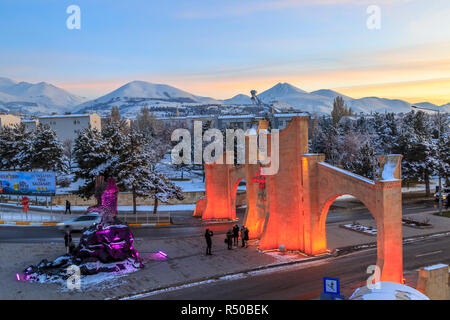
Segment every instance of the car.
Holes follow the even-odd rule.
[[[449,202],[450,192],[450,188],[446,187],[443,188],[441,199],[442,197],[442,202],[443,204],[448,206]],[[435,200],[437,203],[439,200],[439,191],[438,191],[434,194]]]
[[[88,214],[84,214],[72,219],[66,220],[56,224],[59,230],[66,230],[68,229],[72,231],[81,231],[95,224],[101,223],[100,222],[102,218],[101,214],[95,213],[90,213]]]

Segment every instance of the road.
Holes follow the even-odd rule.
[[[8,242],[23,243],[30,242],[34,243],[39,242],[64,242],[62,232],[53,226],[14,226],[0,225],[0,242]],[[159,227],[132,227],[133,235],[138,239],[158,239],[184,237],[199,235],[203,234],[206,228],[211,229],[214,233],[219,234],[225,233],[230,228],[231,223],[216,224],[205,226],[181,226]],[[327,223],[332,223],[348,221],[354,221],[360,219],[368,219],[372,217],[368,209],[346,210],[338,209],[330,211],[327,217]],[[425,204],[410,204],[403,206],[403,215],[437,210]],[[179,212],[174,215],[174,219],[184,220],[192,216],[192,212]],[[237,215],[242,221],[244,213],[244,209],[237,209]],[[76,241],[80,238],[74,233],[73,239]]]
[[[317,298],[322,290],[322,277],[328,277],[339,278],[341,282],[341,288],[365,282],[370,274],[365,273],[368,266],[376,263],[376,248],[368,250],[356,252],[346,255],[283,268],[270,273],[267,271],[234,280],[220,280],[210,283],[142,297],[139,299],[158,300],[162,299],[195,300],[199,299],[206,300],[259,300],[272,299],[283,300],[300,299],[300,300]],[[450,237],[441,237],[408,244],[404,246],[404,270],[412,271],[424,266],[440,263],[450,264]]]

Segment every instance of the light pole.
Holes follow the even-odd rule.
[[[441,133],[441,124],[440,109],[436,110],[428,108],[415,106],[411,106],[412,108],[426,110],[430,111],[437,112],[438,116],[438,155],[439,161],[440,163],[441,151],[440,153]],[[442,191],[441,174],[440,170],[441,168],[440,167],[438,171],[439,177],[439,189],[438,193],[439,209],[439,215],[442,215]]]

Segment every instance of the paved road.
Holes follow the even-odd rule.
[[[34,242],[51,242],[49,241],[63,242],[62,232],[53,226],[14,226],[0,225],[0,242]],[[230,228],[231,224],[227,224],[216,224],[205,226],[182,226],[160,227],[140,227],[132,228],[135,238],[156,239],[184,237],[202,235],[207,227],[217,234],[225,233]],[[372,217],[370,213],[367,209],[350,210],[339,210],[331,210],[327,217],[327,223],[331,223],[349,221],[354,221],[360,219],[367,219]],[[435,209],[425,204],[412,204],[403,206],[403,214],[405,215],[422,212],[431,211],[435,211]],[[178,212],[179,218],[181,220],[192,216],[192,212],[182,213]],[[244,209],[237,209],[237,216],[242,220],[244,213]],[[79,237],[74,233],[73,240],[77,241]],[[175,215],[174,219],[177,219]]]
[[[198,299],[211,300],[245,300],[250,299],[254,300],[275,299],[283,300],[298,299],[308,299],[317,298],[322,290],[322,278],[326,276],[339,278],[343,287],[365,282],[369,275],[365,272],[368,266],[376,263],[376,248],[334,258],[330,258],[300,265],[282,268],[274,272],[267,272],[249,276],[235,280],[221,280],[212,283],[151,295],[140,299],[158,300],[165,299],[194,300]],[[408,244],[404,246],[404,270],[411,271],[424,266],[440,263],[450,264],[450,237],[442,237]]]

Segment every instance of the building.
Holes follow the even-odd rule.
[[[189,130],[193,130],[194,126],[194,121],[201,121],[203,125],[205,123],[209,123],[212,128],[215,120],[213,115],[191,115],[191,116],[171,117],[160,117],[155,119],[160,122],[164,125],[168,125],[173,127],[184,128],[188,129]]]
[[[228,128],[233,129],[241,129],[245,131],[245,130],[250,129],[252,124],[255,120],[255,116],[251,114],[245,114],[243,115],[226,115],[218,116],[217,119],[216,124],[217,122],[216,128],[219,129],[224,129]]]
[[[287,127],[288,123],[289,124],[293,117],[308,116],[310,116],[308,114],[304,113],[276,113],[272,114],[272,128],[281,130]]]
[[[215,128],[220,130],[229,129],[241,129],[245,131],[251,128],[254,123],[260,120],[263,120],[263,117],[252,114],[243,114],[241,115],[222,115],[218,116],[208,115],[199,115],[176,117],[168,117],[156,118],[156,120],[160,121],[164,124],[187,129],[192,130],[193,128],[194,121],[201,121],[209,124],[211,128]],[[308,113],[275,113],[268,115],[272,125],[272,128],[281,130],[284,129],[293,117],[304,116],[309,116]]]
[[[15,125],[20,125],[21,120],[20,118],[13,115],[7,114],[0,114],[0,129],[2,129],[6,127],[12,127]]]
[[[38,118],[39,124],[49,125],[52,129],[56,131],[57,136],[60,141],[63,142],[67,140],[74,140],[77,136],[79,131],[86,128],[101,130],[101,119],[99,115],[95,113],[90,114],[70,114],[58,115],[42,116]]]
[[[39,123],[40,122],[36,119],[22,119],[21,122],[25,127],[26,131],[32,131],[36,130],[37,127]]]

